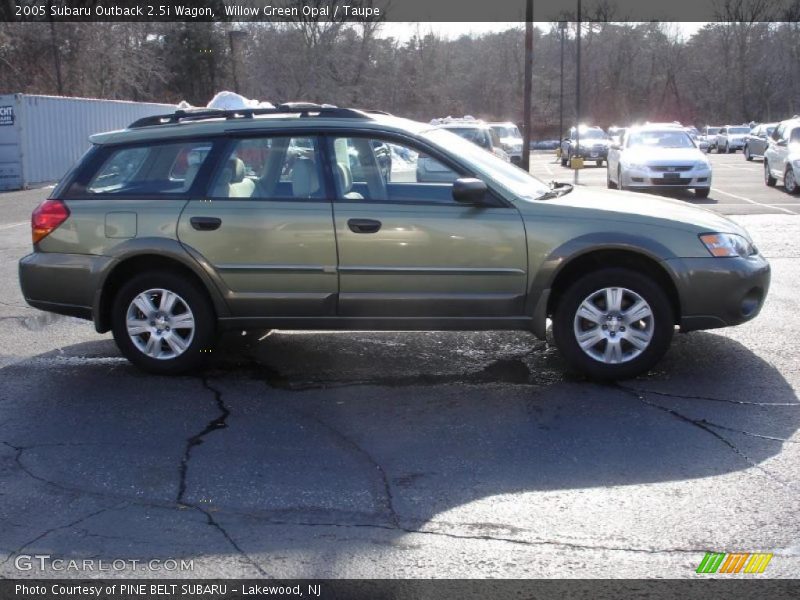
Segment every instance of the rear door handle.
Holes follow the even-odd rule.
[[[198,231],[209,231],[218,229],[221,225],[222,222],[220,218],[211,217],[195,216],[190,219],[191,226]]]
[[[378,232],[381,228],[382,224],[380,221],[369,219],[350,219],[348,222],[348,226],[352,232],[365,234]]]

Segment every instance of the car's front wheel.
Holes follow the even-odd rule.
[[[209,300],[205,293],[198,285],[177,273],[164,271],[139,274],[123,285],[116,295],[112,308],[112,329],[115,340],[122,354],[135,365],[149,372],[160,374],[178,374],[201,366],[211,349],[215,338],[215,316]]]
[[[698,188],[694,189],[695,197],[702,199],[706,198],[708,197],[710,192],[710,188]]]
[[[553,317],[553,335],[557,346],[569,364],[574,368],[595,379],[611,380],[632,378],[652,368],[663,356],[669,347],[674,330],[674,316],[665,291],[652,279],[638,272],[620,268],[606,268],[585,275],[568,288],[560,298]]]
[[[610,189],[617,189],[618,185],[617,183],[612,180],[610,172],[610,168],[607,167],[607,188]]]
[[[750,152],[749,145],[745,145],[744,149],[743,150],[744,157],[746,161],[751,161],[754,159],[753,158]]]

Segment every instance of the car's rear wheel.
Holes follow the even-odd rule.
[[[764,176],[765,184],[770,187],[774,187],[778,181],[776,179],[771,173],[768,161],[767,161],[765,157],[764,162]]]
[[[787,166],[784,176],[784,187],[786,191],[790,194],[796,194],[800,191],[794,170],[791,166]]]
[[[553,315],[553,335],[557,346],[568,363],[577,370],[595,379],[610,380],[631,378],[652,368],[663,356],[669,347],[674,330],[674,316],[666,293],[654,280],[638,272],[620,268],[607,268],[587,274],[570,286],[561,297]]]
[[[213,310],[207,295],[195,283],[176,273],[164,271],[139,274],[121,287],[115,298],[112,308],[112,329],[115,340],[122,354],[135,365],[147,371],[159,374],[178,374],[201,366],[211,350],[215,336],[215,319]]]

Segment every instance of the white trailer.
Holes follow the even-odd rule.
[[[80,98],[19,94],[0,95],[0,191],[22,189],[31,186],[58,181],[89,147],[88,137],[94,133],[124,128],[137,119],[148,116],[173,112],[176,105]]]

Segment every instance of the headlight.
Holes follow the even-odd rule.
[[[734,256],[747,257],[757,253],[757,249],[752,243],[742,236],[736,234],[720,233],[701,234],[699,238],[712,256],[719,257],[736,257]]]

